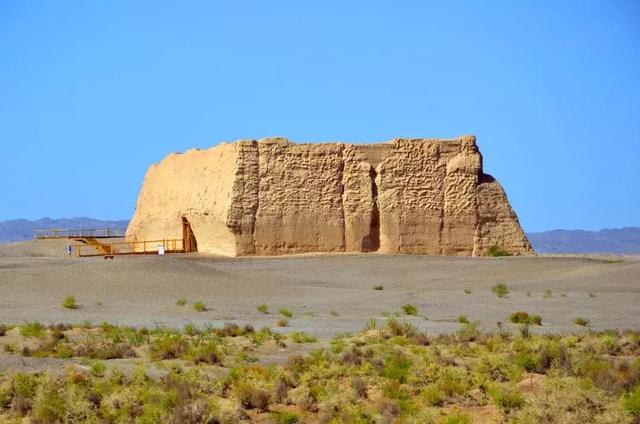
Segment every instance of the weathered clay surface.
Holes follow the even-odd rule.
[[[272,255],[311,252],[369,252],[483,256],[492,245],[516,255],[534,254],[501,185],[482,171],[482,159],[472,135],[450,140],[428,139],[396,139],[390,142],[371,144],[326,143],[320,144],[295,144],[283,138],[243,140],[201,151],[191,150],[183,154],[172,154],[149,169],[139,196],[136,212],[127,231],[128,239],[147,240],[182,238],[182,217],[189,221],[196,237],[199,251],[233,256],[250,255]]]

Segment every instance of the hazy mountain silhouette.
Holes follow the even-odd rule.
[[[53,219],[47,217],[33,221],[23,219],[0,221],[0,242],[9,242],[31,240],[35,229],[60,228],[68,229],[111,228],[126,228],[128,224],[128,220],[102,220],[84,217]]]
[[[527,233],[527,235],[537,253],[608,253],[623,254],[640,253],[640,227],[625,227],[617,229],[605,229],[597,231],[571,230],[555,230],[543,232],[531,233]]]

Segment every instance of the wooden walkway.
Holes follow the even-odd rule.
[[[81,244],[72,245],[72,252],[75,257],[105,256],[145,254],[159,254],[160,250],[166,253],[185,253],[183,239],[139,241],[104,243],[91,237],[75,238]]]

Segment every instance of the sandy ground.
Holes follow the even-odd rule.
[[[268,258],[223,258],[192,255],[124,256],[109,260],[98,258],[65,258],[66,241],[35,241],[0,246],[0,322],[18,324],[35,320],[45,323],[109,322],[125,325],[182,327],[185,323],[220,325],[227,321],[274,327],[280,308],[289,308],[295,314],[284,331],[306,331],[325,339],[337,333],[359,331],[372,317],[382,322],[386,314],[396,312],[407,302],[418,307],[418,317],[405,317],[427,333],[449,333],[458,330],[457,316],[462,315],[480,322],[482,328],[495,330],[497,321],[506,322],[510,312],[522,310],[542,316],[544,325],[534,331],[562,332],[577,331],[573,321],[578,316],[589,319],[594,329],[640,329],[640,257],[626,257],[620,262],[600,257],[468,258],[365,254],[355,255],[320,255]],[[508,298],[498,298],[490,289],[498,282],[506,283],[510,291]],[[67,295],[74,295],[81,308],[76,310],[63,309],[62,302]],[[197,313],[191,305],[196,301],[203,301],[209,310]],[[269,305],[270,314],[258,313],[256,306],[263,303]],[[187,299],[187,306],[176,306],[176,299]],[[545,289],[552,290],[552,298],[542,298]],[[385,290],[373,290],[376,285],[383,285]]]

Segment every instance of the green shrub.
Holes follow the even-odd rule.
[[[267,314],[269,313],[268,309],[268,305],[263,303],[264,304],[261,304],[256,307],[257,311],[263,313],[263,314]]]
[[[78,309],[78,304],[77,306],[76,300],[74,296],[67,296],[64,300],[62,304],[64,308],[71,309]]]
[[[416,306],[411,304],[406,304],[402,306],[402,309],[406,315],[415,316],[416,316],[418,311]]]
[[[317,339],[315,336],[302,332],[294,332],[289,335],[289,337],[296,343],[313,343],[317,341]]]
[[[499,283],[492,287],[492,292],[493,292],[500,298],[505,298],[509,292],[509,291],[506,284],[504,283]]]
[[[262,389],[254,387],[246,382],[240,382],[235,387],[235,395],[243,406],[249,409],[256,409],[262,411],[267,411],[271,400],[268,392]]]
[[[525,400],[522,394],[513,387],[507,388],[496,386],[489,391],[489,395],[497,406],[502,409],[508,412],[512,410],[521,408],[524,404]]]
[[[206,307],[205,303],[201,302],[202,301],[198,301],[193,304],[194,311],[195,310],[198,312],[202,312],[207,311],[207,307]]]
[[[518,324],[525,324],[530,322],[530,318],[527,312],[522,311],[518,311],[511,314],[510,313],[509,320],[510,322]]]
[[[97,361],[90,366],[89,373],[95,377],[103,377],[106,370],[106,366],[103,362]]]
[[[399,351],[395,351],[385,357],[382,375],[388,378],[395,380],[400,383],[405,383],[411,367],[412,363],[411,359]]]
[[[545,289],[543,294],[543,298],[551,298],[552,296],[552,291],[549,289]]]
[[[542,319],[540,315],[535,314],[530,316],[530,323],[536,325],[541,326],[542,324]]]
[[[177,306],[181,306],[181,307],[186,305],[187,301],[185,300],[187,299],[181,298],[177,300],[176,303]]]
[[[294,424],[299,422],[300,418],[294,413],[286,411],[274,411],[270,413],[270,415],[275,424]]]
[[[286,318],[292,318],[293,316],[293,312],[286,308],[280,308],[278,312],[279,314]]]
[[[590,322],[589,320],[581,317],[577,317],[574,321],[574,325],[575,324],[579,326],[588,326]]]
[[[445,400],[445,396],[442,390],[439,389],[436,385],[432,383],[427,385],[422,391],[422,398],[427,405],[432,406],[442,406]]]
[[[466,294],[470,294],[473,292],[469,289],[464,289],[464,293]]]
[[[473,421],[469,415],[461,413],[455,413],[445,416],[441,422],[443,424],[472,424]]]
[[[487,256],[492,257],[497,257],[510,256],[512,255],[505,250],[496,245],[493,245],[488,248],[487,252]]]
[[[457,319],[458,323],[464,324],[469,323],[467,316],[463,315],[459,315]]]
[[[640,417],[640,384],[639,384],[627,394],[623,396],[622,403],[625,410],[635,417]]]
[[[333,310],[332,310],[328,313],[332,316],[337,316],[339,315],[337,311]]]
[[[20,334],[24,337],[41,337],[45,331],[45,327],[41,323],[37,322],[30,322],[20,327]]]
[[[384,290],[384,286],[380,285],[376,285],[375,287],[374,285],[374,290],[379,290],[377,291]]]

